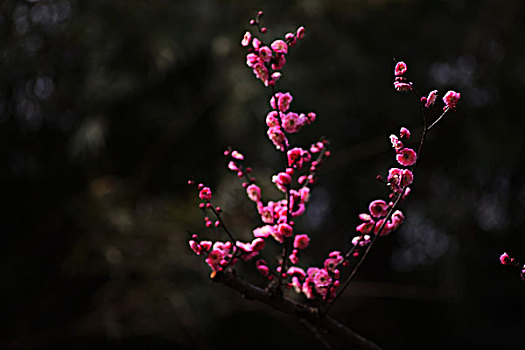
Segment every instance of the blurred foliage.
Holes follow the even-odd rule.
[[[431,134],[423,152],[411,198],[403,206],[408,218],[402,230],[380,241],[354,283],[333,313],[355,329],[386,348],[439,348],[450,345],[489,348],[520,344],[524,286],[517,274],[497,264],[502,251],[524,258],[525,191],[522,93],[525,83],[524,4],[518,0],[404,1],[257,1],[252,4],[231,0],[156,1],[140,0],[5,0],[0,6],[0,169],[3,209],[1,269],[5,319],[1,347],[13,349],[40,349],[63,345],[73,348],[195,348],[301,346],[312,344],[313,336],[281,314],[248,301],[208,280],[208,268],[186,246],[190,231],[216,238],[216,232],[204,230],[195,192],[186,187],[186,180],[193,177],[212,186],[229,222],[241,238],[248,236],[257,223],[252,205],[246,202],[238,180],[226,170],[222,152],[230,144],[244,153],[263,183],[282,162],[264,133],[269,94],[244,65],[244,53],[238,43],[256,9],[264,9],[269,40],[305,25],[307,38],[292,50],[279,89],[293,91],[293,109],[318,112],[318,122],[292,140],[304,146],[323,134],[330,139],[334,155],[323,168],[308,211],[299,228],[312,234],[311,263],[318,264],[330,249],[347,248],[359,214],[371,200],[387,193],[374,178],[394,164],[387,136],[405,124],[417,135],[421,123],[414,97],[395,93],[392,87],[393,59],[402,59],[409,64],[409,76],[420,91],[456,89],[463,95],[458,111],[447,116]],[[269,179],[263,186],[264,193],[277,198]]]

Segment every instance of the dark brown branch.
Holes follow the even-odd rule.
[[[336,320],[328,315],[320,312],[319,309],[308,306],[283,297],[277,294],[273,294],[265,290],[239,278],[231,271],[216,273],[212,281],[222,283],[240,292],[243,297],[249,299],[256,300],[299,319],[303,319],[314,327],[326,331],[343,338],[348,342],[348,348],[365,349],[380,349],[377,345],[359,335]]]
[[[323,345],[326,349],[330,350],[333,349],[329,342],[328,341],[323,335],[321,330],[311,324],[303,318],[299,320],[304,326],[310,330]]]

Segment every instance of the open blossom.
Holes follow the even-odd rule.
[[[253,71],[257,78],[261,80],[264,84],[266,86],[268,86],[269,78],[269,72],[268,70],[263,63],[259,62],[256,62],[253,68]]]
[[[413,174],[410,170],[406,169],[392,168],[389,171],[389,176],[388,174],[387,180],[390,184],[396,187],[403,187],[408,186],[412,183],[414,178]]]
[[[289,224],[285,223],[282,223],[278,225],[277,230],[283,237],[291,237],[293,234],[293,229]]]
[[[209,201],[212,198],[212,194],[210,188],[206,187],[203,187],[199,193],[199,195],[200,199]]]
[[[373,232],[377,235],[378,234],[381,236],[385,236],[391,233],[393,229],[392,224],[389,220],[385,224],[385,219],[381,219],[377,221]]]
[[[359,218],[364,222],[356,227],[356,231],[361,233],[363,234],[367,234],[371,232],[375,225],[375,222],[370,215],[364,213],[359,215]]]
[[[246,63],[248,67],[253,68],[254,68],[255,64],[260,62],[259,56],[253,53],[249,53],[246,57]]]
[[[291,176],[283,171],[272,177],[272,181],[278,188],[280,190],[285,193],[287,189],[287,185],[290,184],[291,180]]]
[[[293,99],[293,98],[289,92],[284,93],[278,92],[277,91],[270,99],[270,104],[273,109],[277,109],[282,112],[286,112],[289,108],[290,104]],[[277,105],[276,103],[277,100]]]
[[[282,40],[279,39],[272,42],[271,47],[274,52],[279,53],[287,54],[288,50],[288,45]]]
[[[304,249],[308,246],[310,239],[307,234],[298,234],[300,235],[296,235],[294,239],[294,248],[302,250],[303,249]]]
[[[388,211],[388,204],[383,200],[375,200],[371,202],[369,206],[369,210],[372,216],[378,218],[379,218],[386,215]]]
[[[258,208],[261,218],[264,223],[273,224],[274,222],[273,206],[273,202],[269,202],[269,206],[262,206]]]
[[[286,132],[290,133],[294,133],[298,132],[303,125],[301,122],[300,117],[297,113],[293,112],[289,112],[289,113],[283,115],[282,118],[282,127]]]
[[[460,93],[452,91],[448,91],[443,98],[443,102],[446,104],[445,108],[450,108],[448,109],[454,110],[460,98]]]
[[[417,155],[415,151],[409,148],[404,148],[400,150],[399,150],[396,156],[396,159],[401,165],[406,166],[410,166],[416,163]]]
[[[401,61],[397,63],[395,67],[395,76],[399,76],[404,74],[407,70],[407,65],[402,61]]]
[[[328,271],[334,272],[339,265],[344,261],[344,258],[342,254],[338,251],[334,251],[329,254],[329,258],[325,259],[324,264],[324,268]]]
[[[288,166],[291,166],[295,168],[301,168],[303,163],[303,154],[307,151],[305,151],[301,148],[295,147],[287,152],[288,164]]]
[[[266,123],[268,127],[272,127],[279,126],[280,124],[278,117],[279,116],[279,112],[275,111],[270,111],[267,115],[266,119]]]
[[[280,112],[285,112],[288,110],[292,100],[293,100],[293,98],[289,92],[285,92],[287,93],[281,93],[278,97],[278,101],[277,106]]]
[[[251,41],[252,37],[252,34],[248,31],[247,31],[244,36],[241,42],[241,45],[245,47],[249,45]]]
[[[310,197],[310,188],[306,187],[303,187],[299,190],[301,201],[305,203],[309,201]]]
[[[270,127],[267,132],[270,139],[278,150],[284,151],[285,149],[288,145],[288,141],[284,133],[279,126],[273,126],[275,127]]]
[[[247,194],[250,199],[251,200],[255,202],[259,202],[261,197],[261,190],[257,185],[253,184],[250,184],[246,189]]]
[[[272,52],[270,48],[266,46],[264,46],[259,49],[259,56],[263,62],[268,62],[271,60],[272,56]]]
[[[396,228],[404,222],[405,217],[403,213],[399,210],[396,210],[392,215],[392,219],[391,217],[392,222],[395,227]]]
[[[270,236],[275,229],[274,226],[270,225],[264,225],[266,226],[259,227],[253,230],[253,233],[254,237],[259,238],[266,238]]]
[[[326,269],[320,269],[316,268],[313,271],[310,267],[307,272],[311,280],[314,284],[316,292],[322,296],[326,296],[328,292],[328,288],[333,280]]]

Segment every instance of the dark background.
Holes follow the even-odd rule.
[[[468,1],[255,1],[213,0],[169,1],[36,0],[1,2],[0,9],[0,193],[3,204],[1,223],[0,291],[3,323],[0,347],[11,349],[83,348],[253,348],[319,346],[312,334],[291,318],[253,302],[242,300],[237,293],[209,280],[209,268],[187,248],[190,231],[216,240],[216,232],[204,229],[195,190],[185,184],[192,177],[211,186],[230,226],[244,240],[258,224],[252,204],[247,201],[237,178],[227,170],[222,151],[230,144],[242,151],[253,168],[268,200],[278,196],[269,179],[283,163],[265,135],[269,93],[246,66],[240,40],[256,10],[263,9],[268,41],[304,25],[307,37],[291,51],[278,89],[294,93],[294,110],[318,112],[317,122],[292,139],[303,146],[323,135],[330,139],[333,156],[321,171],[307,214],[297,225],[313,239],[303,263],[319,265],[331,249],[347,249],[358,219],[371,200],[386,196],[386,189],[374,178],[395,164],[388,136],[404,124],[418,137],[421,123],[417,98],[393,91],[394,59],[403,59],[409,66],[408,76],[424,94],[433,89],[461,91],[459,110],[447,116],[430,135],[418,167],[411,197],[401,205],[408,219],[398,232],[379,241],[355,280],[330,313],[384,348],[501,348],[522,345],[525,284],[517,271],[498,264],[501,252],[525,259],[525,209],[524,150],[525,22],[523,2],[502,0]]]

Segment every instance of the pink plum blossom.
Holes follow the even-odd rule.
[[[259,208],[259,213],[263,222],[268,224],[272,224],[274,223],[273,206],[267,205],[269,206],[263,206]],[[273,205],[273,202],[269,202],[272,203]]]
[[[301,126],[299,122],[299,116],[298,114],[293,112],[289,112],[289,113],[283,115],[282,118],[282,125],[281,125],[284,130],[289,133],[294,133],[298,132]]]
[[[264,225],[266,226],[259,227],[253,230],[253,233],[254,237],[259,238],[265,238],[271,235],[275,229],[274,226],[270,225]]]
[[[386,215],[388,211],[388,204],[383,200],[375,200],[371,202],[369,206],[369,210],[372,216],[378,218],[379,218]]]
[[[278,53],[287,54],[288,50],[288,45],[282,40],[279,39],[272,42],[271,47],[274,52]]]
[[[292,95],[288,92],[284,93],[279,92],[272,96],[270,100],[270,104],[272,108],[277,109],[282,112],[286,112],[289,108],[290,104],[293,99]],[[276,98],[277,100],[277,105],[275,102]]]
[[[268,136],[278,150],[284,151],[287,146],[288,148],[288,141],[285,135],[278,125],[274,127],[270,127],[268,130]]]
[[[281,172],[272,177],[272,181],[278,188],[280,190],[285,193],[287,189],[287,185],[290,184],[291,180],[291,176],[285,172]]]
[[[266,123],[268,127],[272,127],[279,126],[280,124],[278,117],[279,116],[279,112],[275,111],[270,111],[267,115],[266,119]]]
[[[264,84],[266,86],[268,86],[269,72],[268,70],[263,63],[259,62],[256,62],[253,68],[253,71],[257,78],[261,80]]]
[[[334,251],[329,254],[329,258],[325,259],[324,264],[324,268],[328,271],[334,272],[339,265],[344,261],[344,258],[342,254],[338,251]]]
[[[270,48],[266,46],[264,46],[259,49],[259,56],[263,62],[268,62],[271,60],[272,56],[272,52]]]
[[[252,45],[254,49],[259,50],[261,43],[259,39],[255,37],[254,37],[252,41]]]
[[[308,235],[304,234],[298,234],[300,235],[296,235],[294,239],[294,248],[301,250],[306,248],[308,246],[310,239]]]
[[[244,36],[241,42],[241,45],[245,47],[249,45],[252,39],[252,35],[248,30],[244,35]]]
[[[407,65],[402,61],[401,61],[397,63],[395,67],[395,76],[399,76],[404,74],[407,70]]]
[[[249,53],[246,57],[246,63],[248,67],[253,68],[255,67],[255,64],[260,63],[260,61],[259,56],[253,53]]]
[[[255,202],[259,202],[261,198],[261,190],[257,185],[253,184],[250,184],[246,189],[247,194],[250,199],[251,200]]]
[[[415,151],[409,148],[404,148],[400,150],[399,150],[396,156],[396,160],[402,165],[405,166],[410,166],[415,164],[417,157],[417,155]]]
[[[450,110],[455,110],[457,104],[460,98],[460,93],[451,90],[446,93],[443,98],[443,102],[446,104],[445,108],[452,109]]]
[[[293,228],[287,223],[282,223],[278,225],[277,230],[283,237],[291,237],[293,234]]]
[[[212,194],[210,188],[206,187],[203,187],[199,193],[199,195],[200,199],[208,201],[212,198]]]

